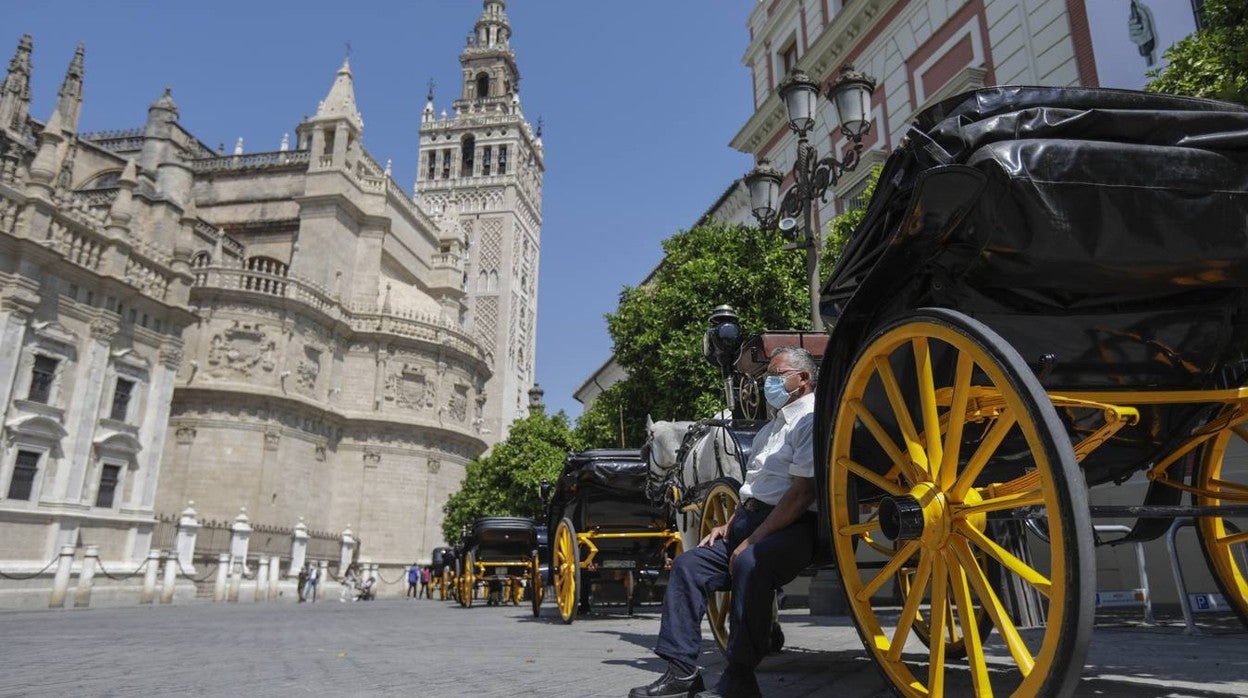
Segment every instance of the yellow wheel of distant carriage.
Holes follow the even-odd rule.
[[[540,616],[540,611],[545,589],[540,570],[540,559],[538,554],[534,553],[531,563],[531,568],[530,575],[532,588],[531,591],[531,601],[533,616],[536,618]]]
[[[440,600],[447,600],[448,596],[451,592],[451,586],[454,581],[453,573],[448,566],[444,566],[441,575],[441,582],[439,590]]]
[[[866,646],[896,692],[904,696],[977,695],[1047,696],[1073,694],[1084,662],[1092,628],[1095,561],[1085,484],[1063,425],[1032,371],[1007,342],[980,322],[949,310],[926,310],[886,327],[861,351],[841,389],[830,440],[826,500],[835,555],[856,626]],[[1037,595],[1041,628],[1017,627],[984,566],[985,555],[999,563],[1004,584]],[[1025,545],[1009,551],[994,540],[995,530],[1028,519],[1047,532],[1033,557]],[[871,601],[907,566],[912,565],[901,611],[877,612]],[[989,667],[976,615],[986,608],[1010,663]],[[870,554],[882,538],[893,539],[898,552],[881,561]],[[968,662],[951,662],[949,638],[964,638]],[[926,648],[913,636],[921,624],[947,631],[932,634]],[[876,507],[875,514],[861,519],[863,505]]]
[[[465,554],[463,567],[460,576],[460,603],[465,608],[471,608],[475,591],[475,556],[471,551]]]
[[[510,599],[514,605],[518,606],[523,599],[524,585],[522,579],[513,577],[509,580],[510,588]]]
[[[553,556],[552,573],[555,590],[555,597],[563,622],[568,625],[574,621],[577,613],[578,593],[581,585],[580,572],[580,553],[574,527],[569,519],[563,518],[557,526],[552,550]]]
[[[1196,519],[1198,536],[1205,558],[1223,596],[1235,611],[1244,625],[1248,626],[1248,517],[1209,516]],[[1242,425],[1223,431],[1206,446],[1193,476],[1195,487],[1219,494],[1226,498],[1210,495],[1193,494],[1193,503],[1199,506],[1244,505],[1248,492],[1248,471],[1241,462],[1228,468],[1225,457],[1228,446],[1234,439],[1248,441],[1248,430]]]
[[[724,524],[732,517],[739,503],[739,484],[729,479],[722,479],[714,482],[707,491],[702,503],[699,531],[699,540],[708,535],[711,529]],[[721,651],[726,651],[729,635],[728,616],[731,605],[731,592],[714,592],[708,597],[707,618],[714,638]]]

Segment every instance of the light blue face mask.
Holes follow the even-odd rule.
[[[784,384],[787,377],[783,376],[772,375],[765,378],[763,388],[765,400],[773,407],[778,410],[785,406],[790,397],[790,392],[785,389]]]

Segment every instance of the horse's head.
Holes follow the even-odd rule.
[[[688,421],[653,421],[647,415],[647,439],[642,451],[652,473],[669,472],[677,466],[677,454],[685,434],[693,423]]]

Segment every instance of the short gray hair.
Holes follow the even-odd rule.
[[[816,363],[812,355],[805,349],[793,346],[779,346],[769,354],[769,359],[773,359],[779,356],[785,356],[794,369],[805,372],[810,376],[810,381],[813,386],[816,381],[818,372]]]

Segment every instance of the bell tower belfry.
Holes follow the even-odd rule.
[[[467,249],[465,289],[471,332],[489,353],[493,374],[486,387],[484,404],[478,405],[479,426],[491,443],[504,437],[512,421],[528,413],[528,391],[534,386],[536,311],[544,160],[540,125],[535,132],[522,113],[519,94],[520,74],[510,42],[511,29],[504,0],[484,0],[482,10],[460,56],[462,83],[460,97],[453,102],[453,115],[436,114],[432,86],[422,113],[416,194],[421,207],[439,219],[445,231],[457,234]]]

